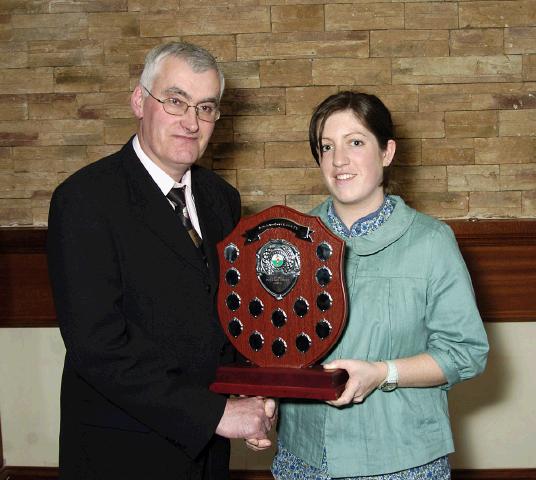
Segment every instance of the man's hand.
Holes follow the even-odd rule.
[[[272,443],[268,438],[259,439],[253,438],[246,438],[246,447],[254,451],[261,451],[271,447]],[[276,403],[273,399],[267,398],[269,399],[264,399],[265,414],[271,421],[272,426],[277,423],[277,419],[278,407]]]
[[[265,399],[261,397],[244,397],[240,398],[228,398],[224,413],[216,429],[216,433],[221,436],[228,438],[242,438],[254,440],[263,440],[262,444],[270,442],[267,438],[267,434],[270,430],[275,422],[276,416],[276,410],[275,401],[271,399]]]

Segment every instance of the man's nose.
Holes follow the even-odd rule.
[[[185,129],[186,129],[190,132],[197,132],[199,129],[199,120],[197,116],[196,106],[190,106],[190,104],[181,119],[181,123]]]

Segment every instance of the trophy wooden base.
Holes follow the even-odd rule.
[[[262,396],[274,398],[295,398],[325,400],[335,400],[340,396],[344,389],[348,376],[346,370],[339,369],[335,370],[325,370],[320,366],[316,366],[304,368],[280,367],[261,367],[239,364],[232,364],[218,368],[215,382],[211,384],[210,390],[217,393],[253,396]]]

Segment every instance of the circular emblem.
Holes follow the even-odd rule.
[[[275,268],[279,268],[283,266],[285,260],[283,255],[280,253],[275,253],[272,257],[272,264]]]
[[[295,285],[300,273],[300,254],[298,250],[294,245],[287,241],[282,239],[273,239],[264,244],[257,252],[256,270],[257,276],[262,286],[273,296],[279,300],[289,293]]]

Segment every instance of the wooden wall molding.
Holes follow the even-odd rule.
[[[477,469],[473,470],[453,470],[452,475],[452,480],[536,480],[536,469]],[[58,469],[49,467],[7,467],[0,470],[0,480],[31,480],[58,479]],[[269,471],[238,470],[231,472],[231,480],[273,480],[273,477]]]
[[[481,314],[485,322],[536,321],[536,220],[453,220],[448,222],[453,229],[471,274]],[[57,323],[48,278],[46,259],[46,229],[30,228],[0,228],[0,323],[0,327],[56,327]]]

